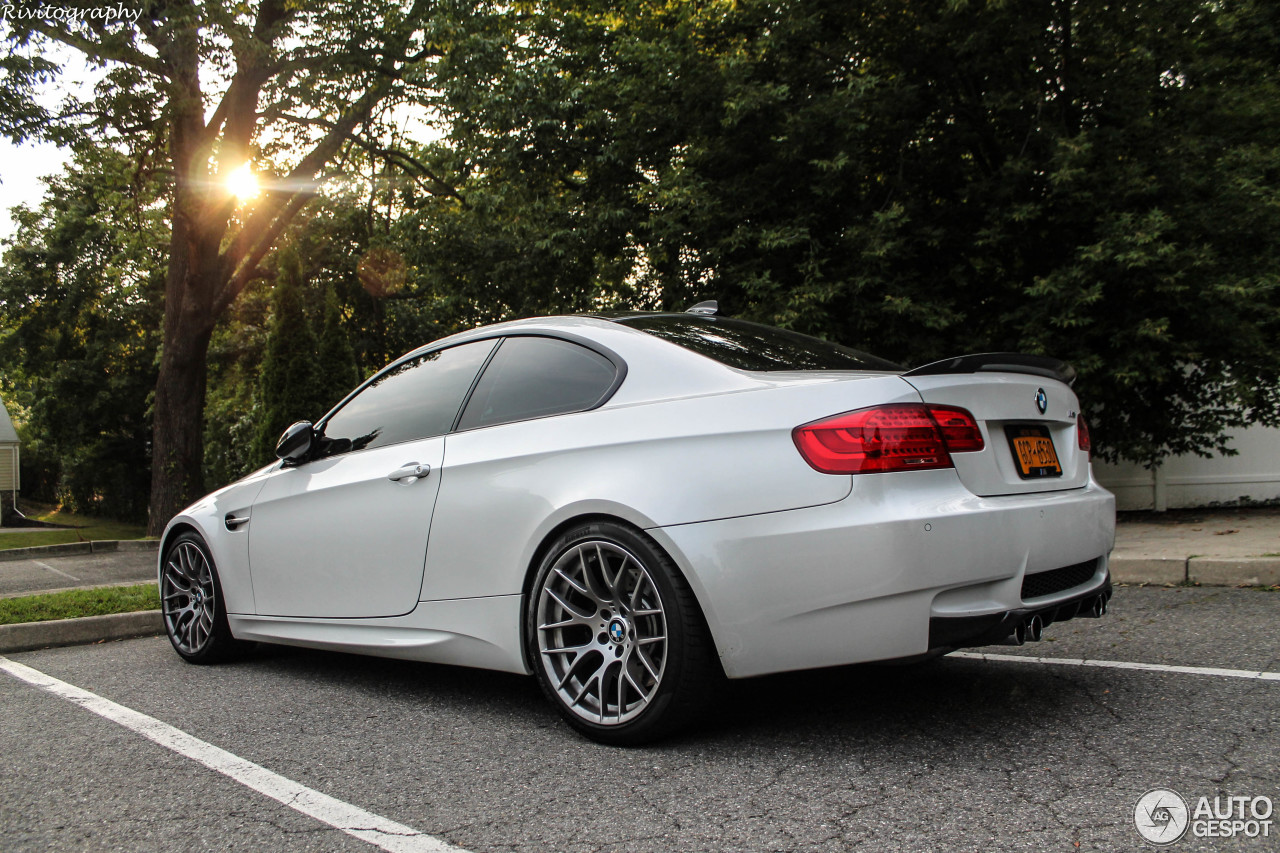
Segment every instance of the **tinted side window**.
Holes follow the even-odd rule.
[[[537,337],[512,337],[505,339],[477,385],[460,423],[460,428],[471,428],[588,409],[598,403],[614,382],[618,370],[610,360],[588,348],[558,339]]]
[[[325,424],[324,433],[330,444],[327,451],[333,453],[376,447],[443,434],[449,431],[465,396],[481,366],[495,345],[493,339],[460,345],[428,354],[407,361],[384,373],[335,413]]]

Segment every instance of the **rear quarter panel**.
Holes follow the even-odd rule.
[[[773,512],[838,502],[850,492],[851,477],[818,473],[803,460],[791,440],[792,428],[817,418],[881,402],[919,401],[915,390],[896,376],[869,374],[819,382],[755,383],[752,390],[656,402],[606,406],[594,411],[480,429],[447,436],[440,494],[429,541],[422,600],[519,593],[538,546],[556,527],[576,517],[598,514],[616,516],[642,529]]]

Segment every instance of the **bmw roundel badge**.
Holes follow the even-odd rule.
[[[1038,410],[1042,415],[1046,413],[1048,404],[1047,395],[1043,388],[1037,390],[1035,397],[1035,402]]]

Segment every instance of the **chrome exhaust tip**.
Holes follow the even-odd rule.
[[[1039,642],[1043,637],[1044,623],[1041,615],[1034,615],[1026,622],[1025,633],[1025,640]]]
[[[1082,615],[1091,618],[1099,618],[1107,614],[1108,606],[1107,598],[1105,594],[1099,594],[1091,600],[1085,608],[1082,608]]]

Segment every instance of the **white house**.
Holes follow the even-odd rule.
[[[6,506],[11,507],[15,505],[17,493],[20,488],[19,463],[20,461],[18,436],[3,401],[0,401],[0,496],[0,507]]]

